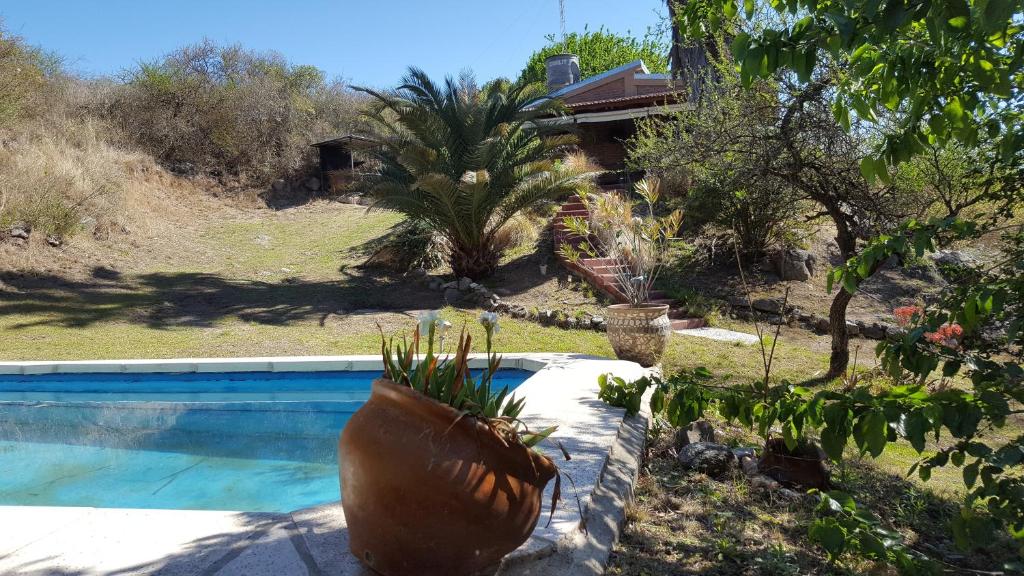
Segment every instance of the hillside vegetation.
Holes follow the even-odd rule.
[[[276,179],[297,179],[309,172],[313,159],[312,141],[353,128],[359,112],[359,101],[340,80],[329,80],[315,67],[291,64],[278,54],[253,52],[237,46],[220,46],[207,41],[178,50],[156,61],[141,63],[114,78],[82,78],[67,70],[59,59],[0,29],[0,262],[5,268],[30,266],[47,258],[19,258],[17,249],[33,245],[60,246],[76,235],[91,241],[119,243],[127,236],[142,238],[155,226],[165,226],[183,204],[194,204],[202,191],[232,191],[234,197],[253,196]]]

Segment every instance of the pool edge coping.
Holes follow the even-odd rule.
[[[595,483],[581,521],[571,525],[565,525],[554,534],[540,535],[536,529],[525,543],[503,558],[498,573],[504,575],[550,573],[602,574],[625,517],[625,506],[632,498],[633,485],[636,481],[649,422],[647,411],[632,417],[623,416]],[[191,358],[173,359],[0,362],[0,375],[82,374],[93,373],[198,373],[221,372],[289,372],[381,370],[384,365],[379,355],[341,355],[337,356],[301,356],[234,358]],[[604,357],[571,353],[511,353],[503,355],[503,368],[516,368],[533,372],[528,380],[544,370],[586,360],[612,360]],[[297,537],[307,540],[300,518],[338,511],[340,504],[334,502],[327,504],[280,513],[279,517],[289,519]],[[487,357],[483,354],[471,354],[471,367],[486,367]],[[633,363],[623,363],[633,365],[627,371],[649,373]],[[340,553],[348,554],[347,548]]]

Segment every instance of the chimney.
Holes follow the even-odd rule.
[[[580,81],[579,57],[570,53],[562,53],[547,57],[545,61],[546,71],[546,87],[550,93],[561,88]]]

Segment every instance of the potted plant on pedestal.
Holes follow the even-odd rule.
[[[349,420],[339,439],[340,479],[351,552],[371,569],[386,576],[417,575],[469,575],[493,566],[530,536],[540,515],[542,491],[550,480],[556,477],[555,500],[559,493],[557,468],[550,459],[532,448],[554,431],[553,427],[533,434],[518,420],[525,401],[509,395],[507,388],[491,390],[492,377],[500,365],[501,357],[492,351],[492,336],[497,328],[497,316],[487,312],[480,316],[487,335],[487,367],[475,377],[469,369],[470,337],[464,330],[452,357],[435,356],[435,336],[443,350],[447,322],[440,321],[434,312],[423,315],[410,345],[381,339],[385,374],[374,382],[371,397]],[[426,338],[426,355],[419,356],[422,338]]]
[[[682,215],[679,209],[661,217],[654,215],[654,205],[659,197],[659,180],[648,177],[636,184],[635,190],[641,200],[633,202],[616,194],[594,195],[580,192],[579,197],[589,213],[589,217],[573,216],[564,218],[565,227],[581,240],[576,245],[564,244],[560,247],[561,256],[597,277],[591,278],[625,302],[609,306],[606,311],[608,337],[618,358],[637,362],[643,366],[651,366],[660,361],[672,332],[668,315],[669,305],[650,303],[650,294],[666,256],[669,242],[680,226]]]

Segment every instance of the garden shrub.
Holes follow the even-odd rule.
[[[238,178],[259,185],[298,169],[312,158],[311,142],[354,130],[360,102],[341,81],[328,81],[317,67],[289,64],[280,54],[252,52],[236,45],[225,47],[206,41],[179,49],[157,61],[141,63],[124,74],[123,84],[106,107],[107,116],[137,145],[171,168],[184,172],[201,171]]]

